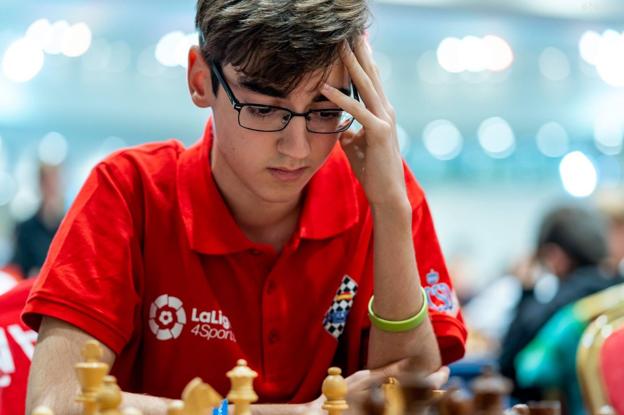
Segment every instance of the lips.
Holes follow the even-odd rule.
[[[283,181],[294,181],[300,179],[304,174],[308,168],[303,166],[302,168],[296,169],[272,168],[268,168],[269,172],[277,179]]]

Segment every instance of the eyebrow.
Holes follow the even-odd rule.
[[[259,82],[252,79],[246,78],[240,78],[238,82],[243,87],[254,92],[273,97],[280,98],[286,98],[288,94],[284,91],[273,87],[268,85],[264,85]],[[318,94],[313,100],[313,102],[320,102],[329,101],[328,98],[321,94]],[[337,89],[349,97],[351,93],[351,88],[345,88],[341,87]]]

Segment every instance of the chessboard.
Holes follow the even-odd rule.
[[[436,390],[428,377],[415,375],[401,378],[390,377],[375,386],[359,401],[347,401],[348,385],[339,368],[331,367],[322,385],[324,402],[319,410],[292,411],[304,415],[320,415],[326,413],[330,415],[417,415],[559,415],[561,411],[559,401],[535,402],[504,409],[505,398],[511,389],[511,382],[491,370],[487,370],[472,382],[472,394],[453,383],[445,390]],[[166,415],[206,415],[217,414],[252,415],[252,404],[259,399],[253,388],[253,380],[258,374],[249,367],[244,359],[240,359],[235,367],[225,374],[230,380],[231,388],[225,399],[209,385],[198,378],[191,380],[184,389],[180,400],[170,401]],[[81,352],[83,360],[76,365],[75,369],[81,389],[76,399],[82,406],[82,415],[142,415],[137,409],[123,406],[122,392],[113,376],[109,375],[110,366],[101,361],[103,352],[99,342],[91,340],[84,345]],[[32,415],[55,415],[50,409],[42,406],[33,410]]]

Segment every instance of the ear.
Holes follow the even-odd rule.
[[[187,80],[190,94],[193,102],[199,107],[204,108],[212,106],[215,99],[212,89],[211,74],[210,68],[205,61],[201,52],[198,46],[192,46],[189,51],[188,58]]]

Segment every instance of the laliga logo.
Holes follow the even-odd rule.
[[[156,298],[156,300],[151,304],[149,314],[149,326],[151,330],[156,336],[157,340],[166,340],[178,338],[186,321],[186,314],[182,306],[181,300],[175,297],[164,294]]]

